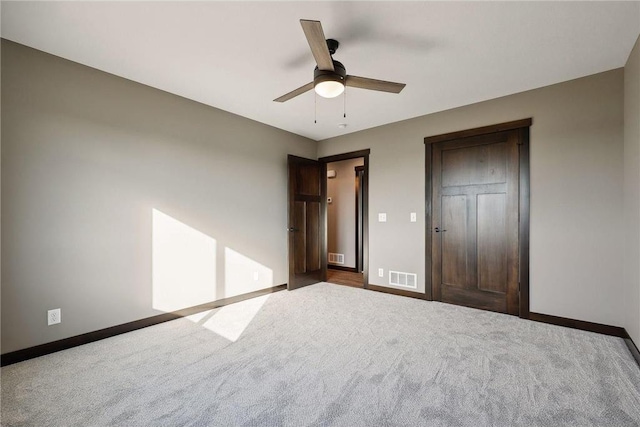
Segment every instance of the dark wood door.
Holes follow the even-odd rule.
[[[323,248],[325,227],[323,203],[323,171],[326,167],[318,161],[288,155],[288,213],[289,235],[288,243],[289,261],[289,274],[288,289],[291,290],[322,281],[326,275],[326,265]]]
[[[432,222],[431,226],[432,260],[432,288],[434,300],[516,315],[519,314],[519,291],[518,287],[519,263],[518,241],[519,169],[518,130],[507,131],[437,143],[432,144]]]

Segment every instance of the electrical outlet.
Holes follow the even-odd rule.
[[[412,222],[416,222],[417,220],[417,214],[415,212],[411,212],[413,213],[410,213],[410,221]]]
[[[52,310],[48,310],[48,315],[47,313],[48,319],[48,325],[58,324],[61,323],[61,309],[54,309]]]
[[[379,268],[378,271],[378,276],[380,277],[384,277],[384,270],[383,268]]]
[[[387,221],[387,217],[386,213],[379,213],[378,216],[378,221],[381,222],[385,222]]]

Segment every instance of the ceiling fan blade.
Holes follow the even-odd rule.
[[[314,88],[314,84],[315,83],[311,82],[294,90],[278,98],[274,99],[275,102],[284,102],[289,100],[310,90]]]
[[[394,93],[400,93],[407,84],[378,80],[374,79],[355,76],[348,75],[346,79],[346,86],[359,88],[371,90],[387,92]]]
[[[304,20],[301,19],[300,22],[316,62],[319,70],[328,71],[326,70],[334,71],[333,61],[331,57],[320,21]]]

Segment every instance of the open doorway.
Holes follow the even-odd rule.
[[[367,181],[368,159],[369,150],[351,153],[319,159],[326,165],[326,203],[327,237],[326,241],[327,281],[331,283],[363,288],[367,282],[367,248],[368,241],[367,198]]]

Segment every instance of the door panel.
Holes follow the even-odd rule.
[[[325,221],[323,217],[323,188],[321,184],[324,168],[320,162],[289,155],[288,160],[288,177],[289,181],[288,202],[289,232],[289,274],[288,289],[291,290],[322,281],[326,274],[322,254]]]
[[[316,202],[306,202],[306,266],[308,271],[315,271],[319,270],[321,266],[320,251],[320,203]]]
[[[442,155],[442,177],[443,187],[466,185],[476,185],[496,183],[502,183],[506,181],[506,143],[499,143],[462,148],[444,151]]]
[[[507,306],[504,294],[498,293],[486,292],[475,289],[462,289],[448,286],[442,288],[442,301],[444,302],[476,308],[486,310],[507,313]]]
[[[468,279],[467,252],[465,243],[467,240],[467,212],[466,208],[467,202],[465,194],[456,196],[442,196],[442,229],[441,233],[442,245],[442,282],[450,286],[467,287]]]
[[[294,255],[294,268],[296,274],[305,273],[307,268],[306,247],[306,232],[300,232],[300,230],[307,230],[306,219],[306,202],[294,201],[294,220],[292,225],[293,229],[294,249],[298,249],[302,248],[302,250],[295,250]]]
[[[297,186],[298,184],[297,194],[302,195],[319,196],[321,191],[319,171],[320,163],[318,162],[308,164],[298,164],[298,179]]]
[[[507,275],[507,266],[506,203],[506,194],[481,194],[477,196],[477,209],[478,243],[477,247],[478,255],[478,289],[506,293]]]
[[[518,227],[519,169],[518,144],[519,132],[514,130],[436,143],[431,146],[432,194],[432,209],[431,264],[433,298],[446,302],[518,315]]]

